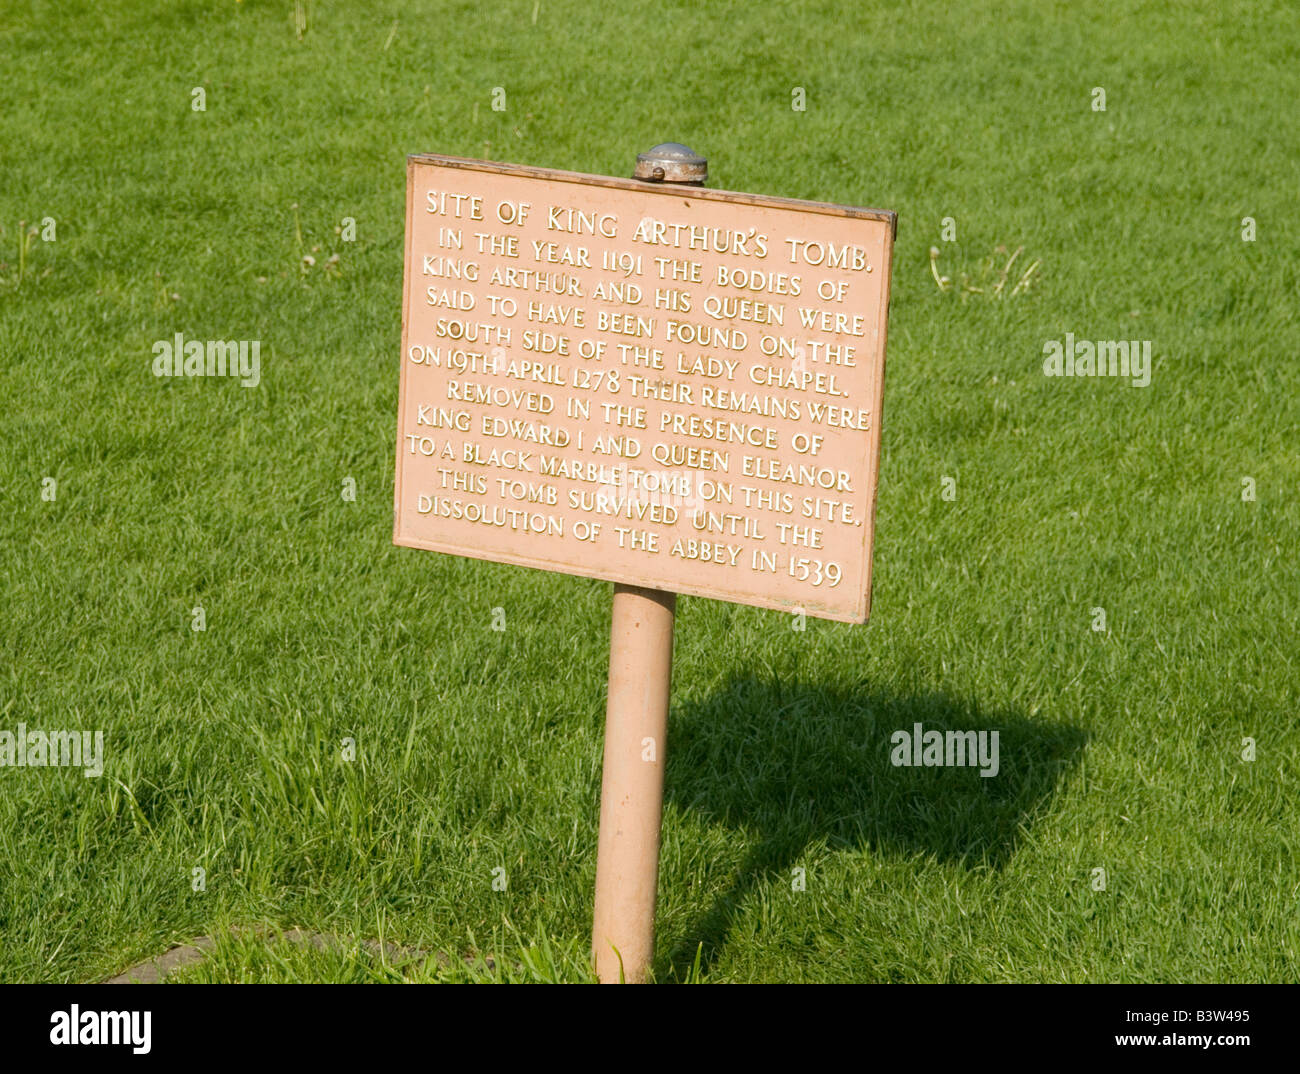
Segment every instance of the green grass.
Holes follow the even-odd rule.
[[[525,943],[508,922],[492,938],[504,958],[474,954],[460,958],[380,944],[374,941],[357,942],[326,934],[284,936],[229,929],[218,932],[202,960],[181,966],[166,976],[165,983],[403,983],[595,983],[595,975],[589,965],[589,943],[578,936],[559,944],[544,934]]]
[[[3,0],[0,30],[0,727],[103,729],[108,763],[98,781],[66,769],[0,769],[0,980],[89,981],[228,925],[307,929],[351,939],[351,951],[223,938],[210,961],[180,976],[205,980],[584,979],[594,871],[610,585],[391,546],[406,153],[437,152],[620,175],[656,141],[678,139],[709,155],[714,187],[890,208],[898,213],[871,625],[854,628],[692,598],[679,602],[655,974],[660,981],[1293,981],[1300,977],[1300,646],[1300,379],[1297,340],[1300,33],[1290,4],[786,4],[314,3],[300,40],[287,2],[17,4]],[[1152,385],[1044,378],[1042,345],[1065,334],[1153,340]],[[891,767],[888,736],[914,723],[1002,731],[1001,774]],[[179,331],[191,338],[262,339],[262,385],[152,377],[150,345]],[[1035,288],[1010,300],[939,292],[930,273],[930,246],[954,281],[1003,245],[1041,263]],[[366,939],[450,954],[446,969],[398,967],[366,954]],[[50,216],[57,241],[19,237]],[[939,241],[943,217],[957,220],[957,243]]]

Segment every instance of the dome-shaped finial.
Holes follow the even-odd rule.
[[[638,154],[633,177],[644,181],[703,185],[707,179],[707,160],[681,143],[661,143],[645,153]]]

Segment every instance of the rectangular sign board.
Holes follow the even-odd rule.
[[[394,543],[850,622],[866,622],[868,611],[894,213],[429,155],[409,157]]]

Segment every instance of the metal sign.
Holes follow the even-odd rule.
[[[409,158],[394,543],[856,623],[867,620],[894,213],[429,155]]]

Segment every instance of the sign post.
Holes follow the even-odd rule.
[[[601,983],[642,983],[653,956],[663,783],[676,596],[671,593],[617,584],[613,596],[610,657],[593,930],[593,961]]]
[[[614,582],[592,953],[600,981],[645,981],[652,957],[676,594],[706,597],[853,623],[866,622],[869,608],[886,328],[895,219],[891,212],[703,189],[708,163],[686,147],[669,143],[639,155],[633,180],[429,155],[409,157],[402,356],[396,469],[394,543]]]

